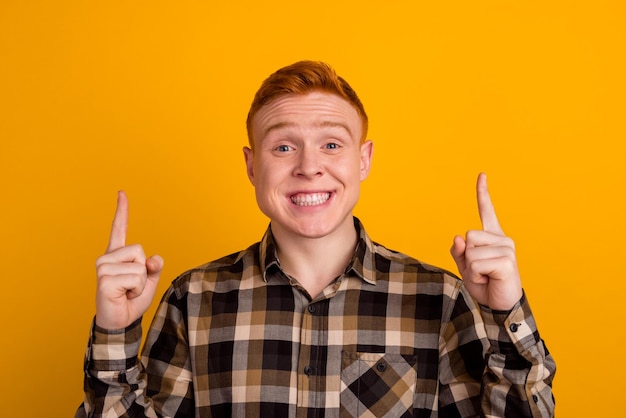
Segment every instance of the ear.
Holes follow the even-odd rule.
[[[245,161],[247,174],[250,181],[253,185],[254,186],[255,185],[254,178],[254,154],[253,150],[246,146],[244,148],[243,146],[244,159]]]
[[[373,153],[374,144],[371,140],[367,140],[361,145],[360,154],[360,161],[361,159],[360,168],[360,180],[363,181],[368,177],[370,171]]]

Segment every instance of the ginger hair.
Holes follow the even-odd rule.
[[[367,137],[368,123],[368,118],[363,105],[352,87],[328,64],[317,61],[300,61],[278,70],[267,78],[256,93],[247,116],[247,131],[250,147],[254,150],[254,140],[252,130],[252,122],[255,115],[263,106],[284,95],[305,95],[312,92],[322,92],[334,94],[346,100],[357,110],[362,122],[362,133],[361,142],[363,143]]]

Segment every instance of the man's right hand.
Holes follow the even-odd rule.
[[[128,200],[125,192],[119,191],[118,196],[117,207],[112,226],[110,238],[106,253],[98,258],[96,262],[98,282],[96,296],[96,325],[102,328],[111,330],[125,328],[141,317],[149,307],[155,294],[160,275],[164,262],[160,256],[155,255],[147,259],[140,244],[126,245],[126,238],[128,226]]]

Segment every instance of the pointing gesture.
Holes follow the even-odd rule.
[[[128,200],[124,191],[119,191],[118,196],[117,207],[113,222],[109,241],[106,253],[98,258],[96,262],[98,284],[96,295],[96,325],[106,329],[118,329],[125,328],[143,315],[150,305],[156,291],[157,285],[163,265],[163,259],[156,255],[146,259],[142,246],[136,244],[126,246],[126,238],[128,226]]]
[[[476,183],[478,208],[483,229],[468,231],[465,237],[455,236],[451,253],[468,290],[473,297],[481,304],[496,310],[509,310],[522,298],[522,288],[517,265],[514,242],[504,234],[496,215],[487,187],[486,175],[481,172]]]
[[[479,214],[484,231],[503,236],[504,234],[498,220],[488,191],[487,184],[486,175],[482,172],[477,179],[477,198]]]
[[[107,254],[117,249],[125,246],[125,244],[128,226],[128,200],[124,191],[118,191],[118,198],[116,210],[111,230],[109,242],[106,252]]]

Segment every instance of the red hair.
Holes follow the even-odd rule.
[[[267,78],[256,93],[247,116],[247,128],[248,138],[251,148],[253,148],[252,121],[256,113],[265,105],[282,96],[291,94],[304,95],[316,91],[334,94],[346,100],[357,110],[362,122],[362,133],[361,142],[364,142],[367,136],[368,124],[368,117],[361,102],[356,93],[346,81],[338,75],[330,65],[317,61],[300,61],[280,69]]]

